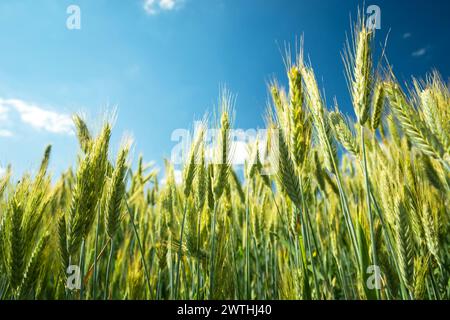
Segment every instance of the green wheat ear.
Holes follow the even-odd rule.
[[[396,200],[395,207],[395,234],[397,249],[397,257],[401,276],[403,282],[408,289],[410,289],[412,285],[413,269],[413,242],[410,224],[407,212],[407,210],[401,200]]]
[[[86,153],[88,152],[91,146],[92,142],[92,137],[90,132],[85,121],[84,121],[80,115],[74,115],[73,118],[79,143],[83,152]]]
[[[335,165],[337,162],[337,150],[328,117],[326,115],[326,111],[313,69],[302,65],[300,68],[303,79],[307,90],[306,90],[308,98],[308,107],[311,112],[317,135],[321,152],[324,156],[325,164],[327,168],[330,172],[335,172]]]
[[[417,146],[417,148],[425,154],[438,159],[442,159],[443,150],[440,144],[427,129],[419,118],[414,112],[412,106],[408,103],[404,94],[397,84],[390,82],[385,82],[384,87],[392,109],[400,124],[410,140]]]
[[[422,212],[421,218],[422,216],[422,222],[425,235],[426,244],[428,249],[430,253],[436,260],[440,264],[441,262],[439,252],[439,243],[438,232],[436,229],[436,224],[432,213],[429,205],[424,202]]]
[[[203,122],[199,127],[200,127],[195,138],[190,147],[190,150],[187,165],[184,170],[184,194],[186,198],[189,196],[192,190],[194,179],[197,173],[198,165],[200,154],[199,154],[203,145],[204,141],[204,131],[206,126]]]
[[[310,117],[307,113],[307,109],[305,103],[301,74],[298,66],[292,66],[288,73],[289,83],[290,111],[291,115],[290,117],[291,125],[290,143],[293,159],[298,168],[302,168],[305,160],[309,153],[311,144],[312,128]]]
[[[69,210],[69,222],[68,243],[69,253],[72,255],[77,253],[83,239],[87,237],[90,231],[96,216],[95,211],[100,199],[103,190],[108,164],[108,151],[111,132],[111,127],[107,122],[103,127],[98,137],[94,140],[90,146],[89,152],[81,159],[78,167]]]
[[[284,130],[279,130],[278,139],[278,144],[273,145],[279,147],[277,151],[279,164],[278,167],[279,169],[277,175],[279,181],[285,191],[291,200],[297,207],[297,208],[301,208],[301,201],[300,194],[301,196],[300,183],[295,168],[294,163],[291,157],[283,131]]]
[[[21,297],[27,294],[31,289],[35,287],[39,279],[41,273],[45,266],[44,255],[44,251],[48,243],[51,235],[47,232],[40,238],[33,251],[26,267],[22,281],[18,290],[19,291],[18,296]]]
[[[25,246],[22,226],[23,212],[23,208],[16,198],[13,198],[10,202],[7,213],[7,217],[5,229],[6,241],[7,241],[6,252],[7,274],[9,279],[9,283],[14,291],[20,286],[25,268],[24,254]]]
[[[44,154],[40,167],[38,171],[38,175],[37,179],[42,179],[45,175],[47,172],[48,166],[49,164],[52,147],[51,145],[48,145],[45,150]]]
[[[346,69],[347,79],[348,79],[351,93],[354,110],[359,124],[364,125],[368,119],[370,111],[370,98],[372,91],[372,64],[372,44],[374,33],[366,26],[364,18],[359,20],[354,29],[355,38],[354,39],[353,48],[348,41],[343,57]]]
[[[220,121],[220,127],[217,148],[217,155],[216,159],[217,163],[214,167],[218,169],[214,171],[213,192],[216,200],[218,200],[227,186],[231,160],[230,153],[231,144],[230,137],[230,130],[231,126],[230,121],[230,111],[232,107],[232,97],[227,91],[223,92],[220,100],[222,111]]]
[[[129,145],[126,145],[121,148],[118,155],[113,173],[106,191],[106,211],[105,216],[106,230],[109,237],[113,238],[119,227],[120,216],[123,212],[123,202],[126,191],[125,183],[127,168],[127,158],[129,150]]]
[[[415,300],[421,300],[425,299],[426,295],[426,276],[429,271],[429,261],[428,257],[418,257],[414,259],[414,280],[413,295]]]
[[[374,131],[375,130],[380,126],[383,110],[385,101],[385,95],[383,83],[380,81],[378,81],[375,86],[375,87],[372,99],[372,106],[371,127]]]
[[[343,115],[339,111],[329,112],[329,117],[331,125],[336,136],[338,140],[344,147],[349,152],[356,157],[358,157],[360,150],[353,133],[350,128],[348,122],[345,120]]]

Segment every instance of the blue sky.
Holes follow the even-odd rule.
[[[130,132],[135,138],[135,159],[140,152],[147,161],[154,160],[159,164],[164,157],[169,157],[175,142],[171,141],[171,133],[178,128],[188,128],[207,111],[212,112],[222,85],[237,95],[235,127],[246,129],[262,127],[267,97],[267,82],[275,77],[285,84],[284,69],[281,52],[285,43],[293,43],[303,33],[305,41],[305,54],[309,56],[320,83],[324,87],[328,104],[336,97],[343,111],[352,115],[340,56],[350,25],[350,13],[354,18],[360,1],[324,0],[319,1],[255,0],[43,0],[1,0],[0,9],[0,171],[11,162],[16,174],[36,169],[46,144],[53,144],[52,170],[59,172],[76,162],[77,144],[68,119],[73,112],[84,112],[93,127],[100,123],[99,117],[116,105],[118,115],[114,130],[112,146],[116,149],[123,132]],[[405,0],[391,1],[366,1],[366,5],[378,5],[381,10],[381,28],[377,36],[377,50],[390,30],[387,48],[387,55],[399,80],[409,80],[412,75],[420,77],[433,68],[438,69],[446,80],[450,75],[449,51],[450,2],[444,0],[424,1]],[[81,30],[70,30],[66,28],[67,8],[72,3],[81,8]]]

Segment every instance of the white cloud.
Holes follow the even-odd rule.
[[[421,48],[417,50],[413,52],[412,51],[412,56],[415,57],[419,57],[424,56],[427,52],[427,48]]]
[[[411,37],[413,35],[411,33],[407,32],[403,34],[403,39],[407,39]]]
[[[147,13],[151,15],[155,15],[161,12],[162,11],[171,11],[175,9],[179,8],[184,0],[145,0],[144,3],[144,9]]]
[[[0,129],[0,137],[9,137],[13,136],[13,134],[10,130],[4,129]]]
[[[157,13],[157,9],[156,0],[146,0],[144,3],[144,9],[147,13],[152,15]]]
[[[176,1],[174,0],[161,0],[159,4],[160,8],[164,10],[171,10],[175,7]]]
[[[6,173],[6,169],[2,167],[0,167],[0,177],[4,175]]]
[[[17,99],[0,99],[0,116],[7,113],[12,110],[16,111],[19,115],[22,122],[29,125],[33,128],[59,134],[73,134],[73,123],[70,115],[48,110],[40,106]],[[2,110],[6,110],[6,112],[2,114]]]
[[[9,110],[5,107],[0,104],[0,121],[4,121],[6,120],[8,116],[8,112]],[[0,100],[1,102],[1,98]]]

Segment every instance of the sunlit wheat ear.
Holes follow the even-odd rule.
[[[91,180],[93,177],[93,186],[95,194],[93,198],[93,207],[91,210],[95,209],[96,202],[98,201],[103,190],[106,175],[109,163],[108,159],[109,151],[109,146],[111,135],[112,128],[109,123],[105,123],[99,135],[96,139],[92,145],[92,149],[89,155],[89,163],[91,174]],[[85,232],[87,236],[87,234],[94,220],[95,215],[90,215],[86,214],[86,218],[85,221],[87,225],[85,227]]]
[[[349,152],[356,157],[358,157],[360,151],[359,146],[356,141],[355,137],[343,115],[337,109],[334,111],[329,113],[329,117],[331,126],[338,140],[344,147]]]
[[[273,82],[270,86],[270,90],[272,98],[273,104],[275,107],[277,117],[280,122],[284,122],[284,119],[285,107],[282,100],[279,85],[275,82]]]
[[[312,129],[311,122],[304,103],[304,95],[300,70],[298,66],[292,66],[288,73],[289,83],[290,111],[291,114],[290,119],[291,123],[290,142],[290,146],[292,151],[293,159],[297,167],[302,168],[311,146],[311,137]]]
[[[91,146],[92,141],[92,137],[90,132],[84,119],[79,115],[75,115],[74,114],[73,119],[75,126],[77,137],[81,148],[84,153],[87,153]]]
[[[438,136],[440,136],[442,131],[442,125],[438,119],[439,115],[439,111],[437,105],[437,100],[431,88],[426,88],[418,93],[419,94],[421,109],[426,124],[431,131]],[[442,136],[441,139],[442,142]]]
[[[127,143],[122,146],[117,157],[115,167],[107,187],[106,194],[106,209],[105,216],[106,230],[109,237],[113,238],[119,226],[120,217],[123,211],[123,201],[125,194],[125,183],[127,168],[127,158],[130,147],[131,146]]]
[[[422,222],[425,235],[426,244],[429,251],[439,264],[440,264],[439,248],[439,244],[438,233],[436,229],[436,224],[432,213],[429,204],[425,203],[423,205],[422,213],[421,218],[422,216]]]
[[[364,125],[369,116],[370,106],[370,96],[372,89],[372,57],[371,50],[373,35],[373,31],[368,29],[363,18],[360,20],[355,27],[355,37],[353,45],[350,45],[348,40],[346,50],[343,55],[344,62],[346,67],[347,79],[348,79],[351,93],[354,110],[360,125]]]
[[[298,67],[296,66],[292,66],[288,72],[289,88],[289,94],[290,102],[292,109],[302,109],[303,105],[303,94],[302,81],[300,71]]]
[[[214,172],[213,190],[215,199],[218,200],[221,196],[228,182],[228,178],[231,158],[230,154],[231,146],[230,135],[231,123],[231,119],[230,119],[233,106],[234,97],[225,90],[222,93],[220,100],[221,111],[220,122],[220,127],[218,135],[218,139],[215,162],[216,162]]]
[[[414,260],[414,284],[413,293],[414,299],[419,300],[423,300],[426,296],[426,276],[429,271],[429,257],[416,257]]]
[[[308,98],[308,107],[311,112],[319,143],[320,148],[324,156],[325,164],[329,171],[334,172],[335,170],[333,163],[337,163],[337,152],[334,139],[332,134],[331,129],[322,98],[319,89],[313,69],[302,65],[300,68],[305,85]]]
[[[438,159],[442,158],[442,146],[433,138],[431,134],[422,124],[415,111],[407,101],[400,87],[395,82],[384,82],[384,89],[389,100],[390,106],[398,120],[402,128],[410,140],[415,144],[417,148],[425,154]]]
[[[187,164],[184,169],[183,175],[184,179],[184,193],[185,197],[188,197],[192,190],[192,186],[195,176],[197,173],[197,166],[199,155],[200,150],[204,141],[205,129],[205,125],[203,122],[199,127],[195,137],[190,147],[189,156],[187,160]]]
[[[437,108],[438,112],[436,112],[437,132],[438,137],[440,137],[441,141],[444,145],[449,161],[450,159],[450,107],[449,109],[450,101],[450,91],[448,85],[442,79],[439,73],[436,71],[432,74],[430,82],[433,94],[437,101]]]
[[[383,83],[380,81],[378,81],[375,86],[374,91],[372,98],[372,112],[371,121],[370,125],[373,130],[376,130],[379,126],[380,125],[384,107],[385,99],[385,95]]]
[[[436,72],[425,82],[423,90],[421,84],[417,81],[415,81],[415,85],[416,93],[418,96],[424,120],[428,127],[439,140],[444,147],[446,152],[450,154],[450,125],[448,124],[450,121],[450,111],[447,109],[450,104],[450,93],[441,79],[440,75]]]
[[[278,161],[278,168],[277,177],[280,183],[293,203],[298,207],[296,208],[301,208],[301,195],[300,184],[298,176],[287,145],[283,130],[279,130],[277,143],[273,143],[271,148],[278,148],[272,152],[279,156],[271,161]]]
[[[111,131],[111,127],[107,122],[99,135],[92,143],[89,152],[80,161],[76,175],[75,184],[73,188],[72,197],[69,213],[69,224],[68,241],[69,252],[71,255],[76,253],[80,245],[83,238],[86,238],[90,230],[95,219],[95,210],[104,186],[105,176],[108,163],[108,150]]]
[[[275,111],[274,116],[275,116],[275,120],[278,124],[281,129],[285,131],[287,137],[289,137],[291,130],[292,123],[291,119],[292,115],[291,108],[289,107],[289,103],[288,98],[284,89],[280,87],[276,81],[273,81],[270,86],[270,90],[272,98],[272,103],[274,107]],[[291,142],[288,140],[288,145]]]

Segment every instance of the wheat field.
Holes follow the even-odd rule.
[[[173,164],[166,160],[163,184],[160,175],[140,158],[135,169],[130,166],[131,143],[125,139],[116,155],[109,154],[112,124],[106,121],[95,135],[81,116],[73,117],[80,148],[76,166],[54,179],[48,169],[52,147],[47,148],[36,174],[25,174],[19,182],[13,181],[11,166],[0,180],[0,299],[332,299],[450,299],[450,91],[436,70],[423,79],[414,79],[405,85],[398,82],[388,63],[373,63],[374,33],[361,21],[355,25],[354,35],[343,55],[354,114],[343,115],[336,102],[328,107],[311,64],[304,61],[302,51],[285,60],[288,84],[286,89],[273,81],[269,86],[271,101],[264,118],[270,133],[267,140],[249,143],[250,156],[241,175],[230,162],[233,100],[226,92],[219,100],[218,120],[203,124],[220,129],[215,152],[217,162],[208,161],[203,129],[195,137],[182,172],[182,182],[176,181]],[[267,175],[264,168],[275,163],[278,170]],[[265,152],[260,152],[259,144],[265,144]]]

